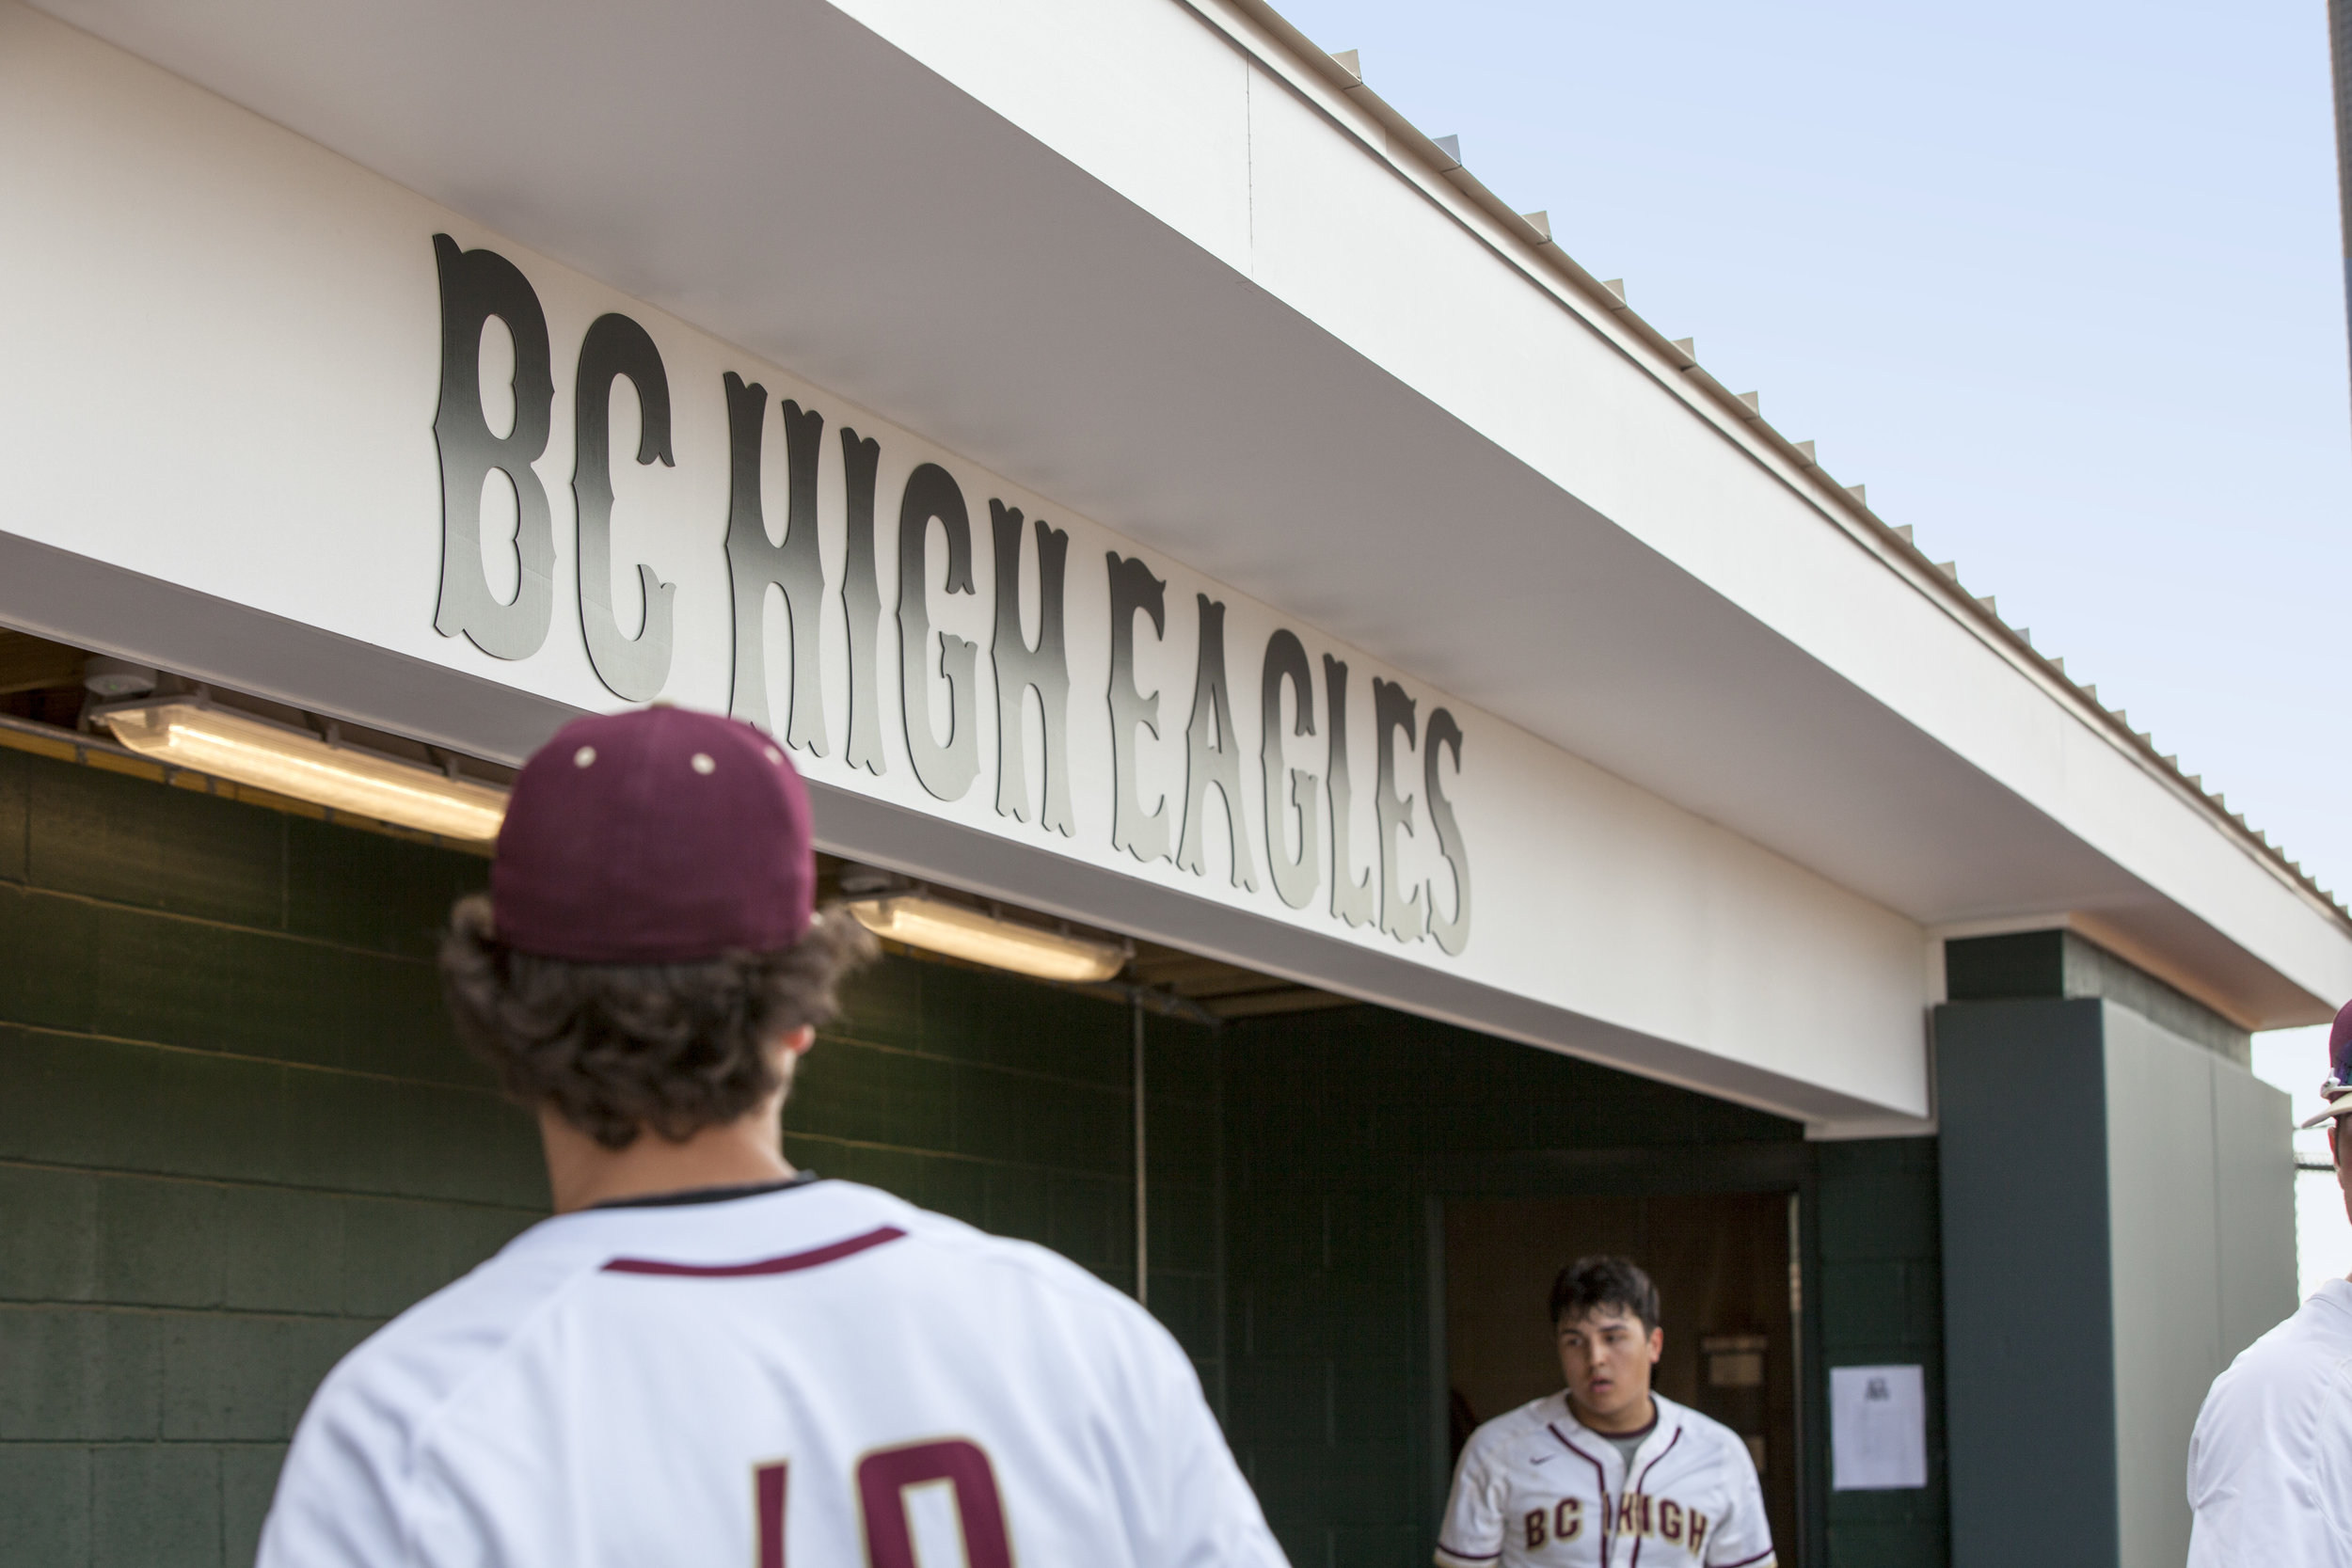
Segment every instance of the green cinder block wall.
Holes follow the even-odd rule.
[[[1944,1568],[1949,1561],[1949,1506],[1946,1459],[1941,1248],[1936,1139],[1925,1136],[1813,1145],[1815,1178],[1808,1266],[1820,1303],[1809,1315],[1814,1367],[1920,1364],[1927,1394],[1928,1486],[1915,1490],[1834,1492],[1828,1483],[1826,1372],[1809,1381],[1806,1422],[1818,1439],[1808,1445],[1818,1510],[1813,1546],[1833,1568]]]
[[[17,752],[0,752],[0,1563],[203,1565],[248,1562],[286,1438],[318,1377],[373,1327],[489,1252],[545,1210],[546,1195],[530,1129],[448,1037],[428,955],[452,896],[483,879],[482,861]]]
[[[247,1563],[287,1437],[319,1376],[372,1328],[478,1261],[546,1211],[533,1132],[449,1037],[429,956],[452,898],[485,879],[485,861],[72,764],[0,750],[0,1567]],[[1300,1564],[1425,1562],[1446,1465],[1431,1354],[1432,1198],[1763,1185],[1807,1193],[1809,1318],[1834,1359],[1926,1360],[1938,1388],[1932,1140],[1807,1147],[1790,1123],[1623,1074],[1369,1007],[1204,1028],[1148,1017],[1151,1305],[1188,1348],[1280,1535]],[[847,1015],[808,1060],[787,1117],[795,1161],[1058,1249],[1123,1290],[1133,1286],[1131,1015],[1124,1006],[985,973],[894,957],[851,982]],[[1920,1568],[1944,1561],[1941,1480],[1928,1494],[1830,1497],[1807,1560],[1839,1568]]]
[[[1246,1022],[1226,1035],[1230,1437],[1296,1568],[1409,1567],[1428,1561],[1449,1471],[1436,1343],[1438,1228],[1446,1198],[1784,1190],[1801,1195],[1806,1365],[1804,1541],[1781,1544],[1784,1562],[1827,1568],[1944,1568],[1949,1550],[1943,1460],[1939,1246],[1933,1138],[1808,1145],[1796,1123],[1585,1063],[1374,1007]],[[1825,1454],[1829,1365],[1922,1363],[1930,1394],[1931,1485],[1921,1491],[1831,1494]]]
[[[286,1441],[318,1378],[376,1325],[471,1266],[547,1211],[533,1129],[451,1039],[430,956],[452,899],[486,880],[485,861],[87,767],[0,750],[0,1568],[230,1568],[249,1562]],[[808,1060],[788,1114],[787,1151],[819,1172],[870,1182],[990,1228],[1053,1245],[1122,1288],[1133,1287],[1132,1019],[1126,1007],[977,972],[890,958],[851,984],[849,1014]],[[1217,1224],[1218,1042],[1192,1023],[1148,1021],[1152,1303],[1193,1353],[1213,1396],[1221,1386]]]
[[[1122,1291],[1134,1291],[1133,1015],[1124,1005],[959,966],[888,957],[844,990],[844,1015],[807,1060],[786,1111],[786,1150],[794,1163],[826,1175],[867,1182],[993,1232],[1050,1245]],[[1219,1037],[1194,1022],[1146,1013],[1149,1305],[1190,1352],[1213,1399],[1220,1385],[1216,1227]]]
[[[1232,1442],[1288,1554],[1299,1568],[1404,1567],[1427,1561],[1449,1474],[1437,1291],[1442,1201],[1451,1196],[1501,1197],[1803,1184],[1807,1154],[1796,1124],[1574,1060],[1380,1009],[1359,1007],[1243,1024],[1226,1038],[1226,1140],[1231,1225],[1228,1259]]]

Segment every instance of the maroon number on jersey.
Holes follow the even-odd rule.
[[[918,1568],[904,1496],[907,1487],[944,1481],[952,1486],[969,1568],[1012,1568],[1012,1557],[999,1493],[988,1457],[977,1445],[962,1439],[945,1439],[871,1453],[859,1462],[858,1482],[870,1568]]]
[[[966,1439],[942,1439],[868,1453],[858,1465],[857,1482],[869,1568],[918,1568],[904,1494],[912,1486],[946,1481],[953,1490],[968,1568],[1012,1568],[1012,1557],[1000,1495],[986,1452]],[[754,1472],[757,1543],[755,1568],[786,1568],[785,1531],[788,1466],[785,1461],[757,1465]]]
[[[755,1568],[786,1568],[785,1548],[786,1504],[787,1493],[788,1462],[778,1462],[755,1466],[754,1474],[757,1541]]]

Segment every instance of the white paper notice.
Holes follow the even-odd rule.
[[[1831,1401],[1834,1491],[1921,1488],[1927,1483],[1923,1371],[1919,1365],[1832,1368]]]

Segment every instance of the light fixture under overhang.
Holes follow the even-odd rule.
[[[915,892],[854,900],[845,906],[853,917],[878,936],[946,955],[1048,980],[1078,983],[1109,980],[1124,968],[1130,956],[1124,945],[998,917],[988,912]]]
[[[150,759],[345,812],[458,840],[483,842],[495,839],[506,806],[506,792],[492,785],[445,775],[422,767],[338,744],[268,721],[219,707],[193,697],[98,709],[92,716],[123,746]]]

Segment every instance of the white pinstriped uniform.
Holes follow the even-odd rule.
[[[635,1568],[646,1564],[911,1568],[918,1562],[1078,1564],[1106,1568],[1281,1568],[1282,1559],[1174,1339],[1133,1302],[1044,1248],[998,1239],[849,1181],[812,1181],[792,1189],[687,1206],[592,1209],[542,1221],[472,1273],[393,1321],[326,1378],[299,1426],[262,1539],[260,1568]]]
[[[1628,1467],[1615,1445],[1575,1420],[1564,1391],[1521,1406],[1479,1427],[1462,1451],[1435,1560],[1441,1568],[1769,1568],[1775,1560],[1756,1467],[1744,1442],[1722,1423],[1657,1395],[1658,1421]]]

